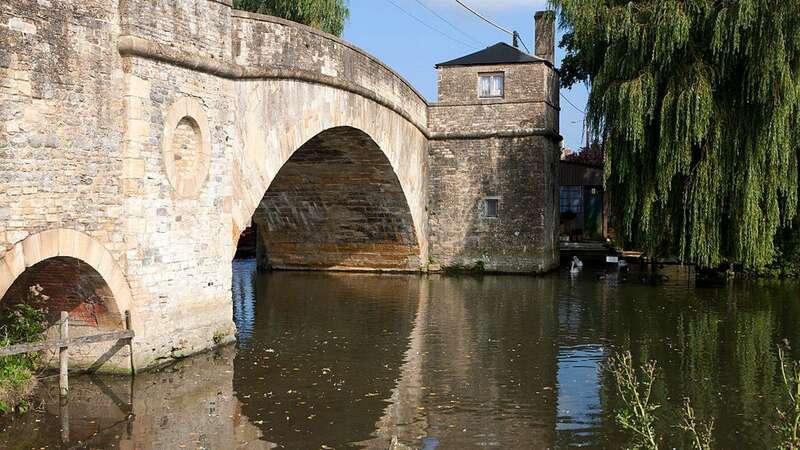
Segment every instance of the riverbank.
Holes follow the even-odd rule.
[[[29,293],[26,303],[5,305],[0,310],[0,348],[18,344],[40,341],[47,327],[46,310],[44,306],[48,298],[43,292],[41,286],[36,285],[29,288]],[[38,383],[35,375],[41,355],[37,352],[0,357],[0,415],[27,410],[29,399],[32,395]]]
[[[18,412],[25,412],[28,408],[28,402],[34,393],[38,385],[38,381],[33,372],[29,370],[25,362],[15,362],[10,364],[6,363],[0,363],[0,415],[11,414]]]

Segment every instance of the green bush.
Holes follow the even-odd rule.
[[[8,306],[0,311],[0,347],[4,347],[17,344],[40,341],[47,327],[45,303],[49,298],[42,293],[42,287],[37,285],[30,288],[27,302]],[[29,353],[0,357],[0,414],[25,409],[27,399],[31,394],[36,384],[35,372],[37,368],[40,353]]]

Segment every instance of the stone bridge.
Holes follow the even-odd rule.
[[[430,265],[429,154],[431,142],[446,135],[428,130],[429,105],[407,82],[379,61],[344,41],[290,21],[232,10],[229,0],[4,0],[0,7],[0,297],[5,302],[31,301],[29,286],[42,284],[51,316],[68,309],[83,333],[123,327],[123,314],[129,311],[136,334],[130,356],[127,346],[97,345],[76,356],[83,364],[110,370],[149,367],[235,339],[231,315],[231,263],[241,231],[254,224],[272,267],[289,269],[416,270]],[[550,255],[525,270],[535,272],[553,267]],[[481,136],[450,134],[446,138],[476,139]],[[528,136],[550,136],[542,131]]]

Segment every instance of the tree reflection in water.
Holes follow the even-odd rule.
[[[674,428],[684,397],[690,397],[700,419],[715,417],[715,440],[720,448],[768,448],[775,443],[769,426],[783,397],[777,386],[776,344],[784,337],[800,344],[798,285],[787,283],[740,283],[724,288],[694,288],[689,272],[671,271],[669,283],[648,287],[610,274],[599,281],[591,269],[574,278],[561,273],[539,278],[510,276],[456,277],[388,274],[276,273],[255,275],[255,263],[238,261],[234,265],[233,300],[239,345],[193,358],[156,373],[138,375],[132,384],[129,379],[75,377],[70,405],[61,412],[52,385],[44,390],[45,409],[4,424],[0,437],[1,448],[60,446],[61,417],[68,418],[69,441],[97,447],[132,446],[139,448],[273,448],[341,447],[384,448],[393,436],[416,448],[458,449],[481,448],[621,448],[628,442],[614,422],[613,412],[619,405],[611,378],[599,368],[608,355],[621,350],[631,350],[636,364],[655,359],[661,372],[653,394],[662,407],[657,425],[668,447],[687,448],[686,437]]]

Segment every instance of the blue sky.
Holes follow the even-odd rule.
[[[404,77],[429,100],[436,101],[436,77],[435,64],[468,54],[501,41],[510,43],[510,36],[498,31],[465,10],[453,0],[350,0],[351,17],[343,36],[348,41],[367,51],[389,65]],[[534,12],[546,8],[546,0],[462,0],[508,29],[517,30],[528,48],[532,49],[534,34]],[[561,99],[561,129],[565,146],[574,149],[582,147],[583,114]],[[585,86],[579,85],[568,91],[562,89],[562,94],[579,108],[584,110],[588,94]],[[557,48],[557,66],[564,52]],[[425,6],[451,23],[455,28],[432,13]]]

